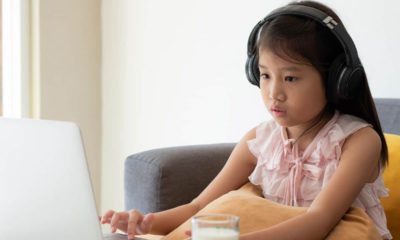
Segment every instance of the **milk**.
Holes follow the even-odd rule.
[[[208,227],[206,228],[200,228],[193,231],[193,233],[192,240],[238,240],[239,238],[239,232],[233,229],[226,228]]]

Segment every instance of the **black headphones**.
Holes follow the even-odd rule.
[[[343,54],[337,57],[333,62],[330,68],[327,81],[327,95],[328,101],[335,103],[341,99],[349,99],[355,96],[354,91],[359,87],[365,73],[362,65],[359,59],[355,45],[351,38],[342,24],[338,23],[330,16],[318,9],[302,5],[289,5],[277,9],[273,11],[256,25],[249,36],[247,53],[248,57],[246,64],[246,74],[249,82],[259,87],[260,75],[257,56],[257,45],[260,29],[267,23],[278,16],[285,15],[290,15],[306,17],[312,19],[326,27],[328,27],[337,38],[341,44],[344,50],[344,56]]]

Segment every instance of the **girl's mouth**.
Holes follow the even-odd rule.
[[[279,117],[280,117],[286,114],[286,111],[285,111],[281,109],[276,107],[272,107],[271,110],[271,112],[274,116]]]

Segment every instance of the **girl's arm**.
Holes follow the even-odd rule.
[[[185,205],[155,214],[154,223],[151,232],[157,234],[166,234],[171,231],[196,213],[209,203],[224,194],[230,191],[238,188],[245,184],[248,180],[248,177],[255,167],[256,161],[254,156],[250,152],[247,146],[247,140],[255,138],[255,128],[247,133],[235,147],[223,169],[219,173],[200,195],[191,202]]]
[[[338,167],[326,187],[320,192],[307,211],[303,214],[266,229],[241,236],[241,240],[258,239],[278,239],[282,240],[291,239],[303,239],[307,240],[318,239],[324,239],[326,236],[339,221],[350,207],[366,183],[374,181],[373,177],[377,171],[380,158],[381,142],[377,133],[371,128],[367,127],[360,130],[349,137],[345,142],[342,148],[342,153]]]
[[[253,170],[256,164],[256,160],[249,150],[247,144],[247,140],[255,138],[255,128],[247,133],[235,147],[224,167],[210,184],[206,188],[201,194],[190,203],[168,210],[157,213],[154,214],[154,220],[150,232],[154,234],[167,234],[192,216],[209,203],[222,195],[230,191],[238,188],[245,184],[248,180],[248,177]]]

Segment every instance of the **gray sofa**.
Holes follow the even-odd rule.
[[[137,209],[144,213],[155,212],[171,208],[189,202],[199,194],[216,175],[225,163],[234,147],[235,143],[226,143],[222,144],[218,144],[187,146],[176,147],[157,149],[134,154],[128,157],[125,162],[124,178],[125,190],[125,205],[126,209]],[[400,99],[375,99],[378,112],[384,132],[391,133],[400,134]]]

